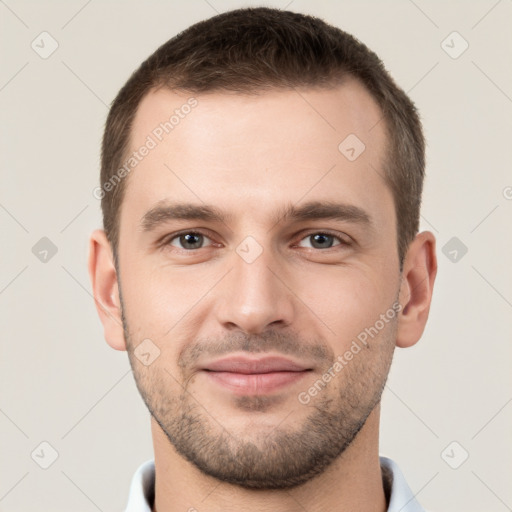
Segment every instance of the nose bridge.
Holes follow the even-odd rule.
[[[223,296],[219,304],[218,319],[225,327],[233,329],[235,326],[242,330],[255,333],[264,331],[271,324],[289,325],[292,321],[293,307],[290,294],[279,276],[279,265],[269,245],[264,247],[254,237],[248,236],[236,247],[232,257],[232,269],[222,289]]]

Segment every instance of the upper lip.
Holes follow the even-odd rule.
[[[312,369],[311,368],[282,357],[270,356],[259,358],[251,358],[240,356],[231,356],[214,361],[204,366],[203,370],[219,372],[227,372],[245,374],[260,374],[276,372],[298,372]]]

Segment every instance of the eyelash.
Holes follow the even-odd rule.
[[[161,246],[166,249],[171,247],[176,250],[187,253],[194,253],[199,250],[207,248],[206,247],[202,247],[195,249],[185,249],[181,247],[177,247],[171,246],[171,242],[181,236],[188,234],[201,235],[210,240],[212,240],[208,233],[199,229],[197,230],[186,230],[175,233],[167,237],[161,242]],[[352,245],[352,241],[347,240],[335,233],[328,230],[320,230],[318,231],[311,231],[303,235],[299,240],[299,242],[313,235],[319,234],[331,236],[337,240],[340,243],[324,249],[313,248],[315,247],[305,248],[323,252],[326,252],[337,247],[347,247]],[[350,238],[347,234],[346,238]]]

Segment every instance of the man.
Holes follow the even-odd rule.
[[[231,11],[194,25],[160,47],[130,78],[114,100],[104,132],[100,189],[105,228],[91,235],[89,269],[95,299],[107,342],[116,350],[127,350],[137,386],[150,412],[155,459],[142,465],[133,477],[127,511],[207,511],[422,511],[396,464],[378,454],[380,401],[395,347],[409,347],[419,340],[427,320],[437,266],[433,233],[417,233],[424,167],[424,141],[416,108],[389,76],[377,56],[351,36],[311,16],[265,8]]]

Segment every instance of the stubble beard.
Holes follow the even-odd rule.
[[[308,407],[309,412],[299,425],[293,418],[292,411],[290,421],[284,421],[271,430],[233,432],[224,427],[222,419],[204,408],[188,389],[195,382],[193,377],[181,383],[163,367],[153,364],[151,370],[143,369],[132,353],[134,347],[124,314],[123,323],[130,361],[138,389],[149,411],[177,452],[202,472],[220,481],[250,489],[290,489],[306,482],[325,471],[352,443],[374,409],[380,401],[391,363],[396,335],[396,320],[388,324],[383,332],[357,354],[329,384],[307,405],[299,404],[296,395],[286,401],[297,400],[297,408]],[[244,410],[249,414],[272,409],[275,398],[263,396],[236,398],[233,402],[238,412]],[[265,345],[271,346],[273,336],[265,337]],[[240,346],[252,346],[248,339]],[[177,390],[178,394],[170,395],[170,390]],[[279,341],[272,346],[279,347]]]

